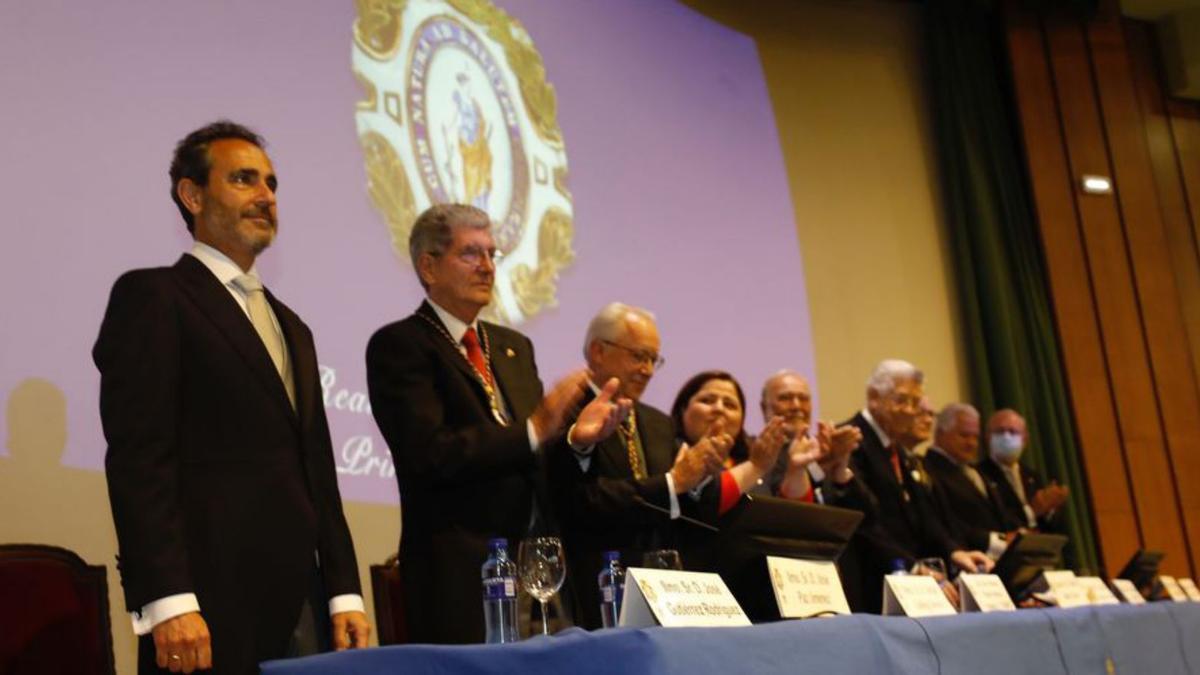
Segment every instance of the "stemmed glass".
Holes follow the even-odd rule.
[[[559,591],[565,579],[565,557],[560,539],[554,537],[534,537],[522,541],[519,548],[518,561],[519,572],[523,589],[540,602],[544,636],[549,634],[547,615],[547,601]]]

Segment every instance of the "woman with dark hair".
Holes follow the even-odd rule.
[[[677,437],[690,446],[708,442],[726,461],[726,470],[721,473],[719,514],[728,511],[744,493],[753,488],[774,465],[779,451],[788,436],[787,426],[781,417],[772,418],[759,436],[750,441],[744,430],[745,412],[745,397],[741,386],[730,373],[718,370],[700,372],[688,380],[679,391],[671,408],[671,416]]]

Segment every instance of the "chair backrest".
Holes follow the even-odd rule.
[[[380,645],[403,644],[408,642],[408,632],[404,606],[402,581],[397,559],[394,555],[381,565],[371,565],[370,567],[377,635]]]
[[[59,547],[31,544],[2,544],[0,548],[0,673],[11,675],[69,673],[83,675],[115,675],[115,671],[105,566],[89,565],[73,552]]]

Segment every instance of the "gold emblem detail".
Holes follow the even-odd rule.
[[[363,149],[368,181],[368,193],[373,204],[385,216],[394,251],[402,260],[407,260],[409,234],[417,215],[413,193],[399,156],[387,139],[377,132],[367,132],[360,137],[360,143]]]
[[[402,18],[408,0],[356,0],[356,4],[358,17],[354,24],[354,38],[357,45],[374,60],[383,61],[393,58],[399,46],[402,27]]]

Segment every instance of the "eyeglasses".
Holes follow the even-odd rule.
[[[638,363],[651,365],[655,369],[661,369],[665,363],[665,358],[660,354],[645,350],[636,349],[608,340],[601,340],[606,344],[620,349],[630,354]]]
[[[468,265],[475,267],[480,266],[485,259],[490,261],[493,266],[498,266],[503,257],[503,253],[495,249],[486,249],[481,246],[471,245],[464,248],[456,254],[459,260]]]

